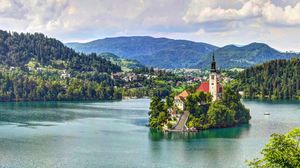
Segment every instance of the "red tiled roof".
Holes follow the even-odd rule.
[[[184,91],[179,94],[180,95],[175,96],[175,99],[179,99],[183,100],[190,95],[190,92],[189,92],[185,90]]]
[[[202,82],[200,86],[196,89],[196,92],[202,91],[206,93],[210,92],[209,91],[209,82]]]
[[[185,90],[178,95],[180,97],[181,97],[185,98],[190,95],[190,92],[189,92]]]
[[[209,82],[202,82],[200,86],[196,89],[196,92],[203,91],[204,93],[208,93],[209,91]],[[222,87],[219,83],[217,86],[219,88],[217,88],[219,93],[222,92]]]

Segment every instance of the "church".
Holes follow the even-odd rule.
[[[219,100],[221,96],[222,91],[222,87],[220,83],[220,76],[217,71],[215,57],[213,53],[212,59],[210,72],[209,77],[209,81],[207,82],[202,82],[200,86],[197,88],[196,92],[202,91],[206,93],[210,93],[212,96],[212,101]]]
[[[215,57],[213,53],[212,59],[210,72],[209,77],[209,81],[207,82],[202,82],[200,86],[196,89],[196,92],[200,92],[201,91],[205,93],[210,93],[212,96],[212,101],[215,101],[220,99],[222,92],[222,87],[220,83],[220,77],[221,77],[217,71]],[[174,97],[174,103],[177,108],[183,111],[184,109],[185,111],[185,101],[186,99],[191,93],[185,90],[178,95]]]

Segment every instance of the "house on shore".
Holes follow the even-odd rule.
[[[175,96],[174,101],[175,106],[179,109],[183,111],[184,109],[185,111],[185,100],[191,93],[188,91],[184,90],[184,91],[179,94],[180,95]]]

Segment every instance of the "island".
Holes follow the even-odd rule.
[[[164,100],[157,96],[153,96],[151,99],[149,115],[149,124],[150,128],[174,132],[193,131],[191,132],[213,128],[221,128],[232,127],[241,124],[247,124],[251,118],[249,109],[245,108],[241,101],[241,96],[231,83],[223,81],[221,76],[217,70],[215,58],[213,53],[212,57],[211,68],[208,81],[202,82],[198,88],[194,90],[185,90],[179,94],[167,96]]]

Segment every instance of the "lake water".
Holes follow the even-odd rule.
[[[145,99],[127,100],[117,102],[38,102],[16,103],[0,103],[0,168],[32,168],[39,167],[52,168],[56,167],[71,168],[96,168],[100,167],[115,168],[131,167],[142,168],[146,167],[169,168],[192,168],[196,167],[211,168],[231,168],[246,167],[245,160],[256,157],[272,133],[284,133],[300,125],[300,107],[299,102],[274,102],[244,101],[245,105],[250,108],[252,117],[251,124],[233,128],[219,129],[204,131],[197,133],[173,133],[165,134],[151,131],[146,126],[149,100]],[[271,116],[265,116],[264,112],[270,112]]]

